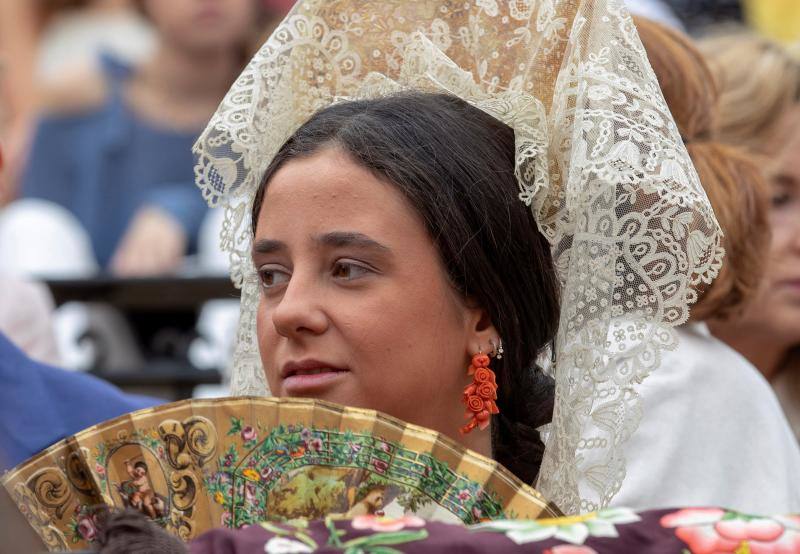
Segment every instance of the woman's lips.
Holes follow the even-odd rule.
[[[777,285],[782,287],[787,288],[795,292],[800,292],[800,279],[789,279],[783,280],[778,282]]]
[[[313,396],[336,384],[349,370],[345,368],[338,367],[331,363],[314,360],[304,360],[297,362],[287,362],[281,369],[282,386],[284,394],[288,396]]]
[[[282,384],[284,392],[286,396],[301,396],[310,397],[320,394],[340,381],[347,372],[345,371],[330,371],[313,374],[295,374],[284,379]]]

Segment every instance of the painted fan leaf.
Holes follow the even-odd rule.
[[[3,476],[3,484],[49,550],[85,549],[97,535],[97,511],[104,506],[137,509],[185,541],[218,526],[236,527],[261,521],[380,514],[395,516],[413,513],[429,519],[470,523],[501,518],[533,518],[559,515],[557,509],[495,462],[475,454],[435,432],[374,412],[313,400],[241,397],[222,399],[181,401],[129,414],[88,429],[53,446]]]

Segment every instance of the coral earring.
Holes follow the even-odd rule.
[[[482,430],[487,428],[490,423],[491,415],[499,413],[496,403],[497,391],[496,377],[493,371],[489,369],[490,359],[486,354],[479,352],[473,356],[467,371],[468,376],[473,376],[473,382],[464,389],[462,400],[466,407],[466,417],[471,420],[460,429],[461,434],[467,434],[477,427]]]

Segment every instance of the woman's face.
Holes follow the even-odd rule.
[[[767,145],[774,161],[768,172],[772,188],[772,202],[770,213],[772,235],[769,262],[761,292],[742,320],[748,327],[762,329],[789,347],[800,344],[800,106],[785,117],[774,144]]]
[[[437,251],[422,222],[400,191],[355,163],[337,148],[326,148],[312,156],[288,161],[270,180],[258,218],[252,255],[262,285],[257,321],[260,352],[270,390],[277,396],[314,397],[349,405],[375,409],[454,436],[465,420],[460,394],[469,381],[465,373],[471,355],[497,336],[480,309],[469,307],[451,287]]]
[[[244,43],[256,17],[256,2],[252,0],[150,0],[144,0],[144,8],[147,15],[153,22],[163,40],[167,41],[181,48],[198,53],[234,48]]]

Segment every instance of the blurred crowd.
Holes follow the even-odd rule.
[[[0,4],[0,134],[4,165],[0,178],[0,279],[4,279],[0,328],[38,360],[78,369],[91,369],[98,359],[77,345],[91,327],[114,328],[110,349],[119,350],[131,334],[123,318],[103,307],[70,305],[56,311],[47,289],[37,283],[44,279],[143,278],[157,276],[226,275],[227,261],[217,246],[222,213],[210,212],[194,184],[192,145],[209,117],[247,61],[292,4],[284,0],[160,1],[144,0],[8,0]],[[135,365],[136,340],[127,340],[128,365]]]
[[[93,365],[74,353],[92,318],[128,334],[124,317],[101,315],[92,306],[55,306],[45,282],[66,279],[225,276],[227,261],[217,246],[222,214],[209,210],[194,184],[192,144],[247,60],[293,3],[285,0],[1,0],[0,5],[0,145],[3,163],[0,181],[0,385],[19,392],[19,404],[0,406],[0,432],[9,413],[25,414],[34,372],[43,399],[48,387],[76,391],[70,401],[88,396],[111,399],[97,412],[33,434],[5,453],[13,464],[57,438],[103,418],[161,401],[152,397],[124,396],[100,382],[72,381],[38,363],[84,370]],[[662,463],[676,471],[676,459],[692,448],[699,461],[711,427],[731,433],[729,456],[749,456],[739,450],[752,447],[754,472],[764,444],[784,441],[786,459],[794,459],[800,437],[800,50],[800,2],[793,0],[629,0],[646,50],[725,235],[727,255],[720,279],[703,292],[690,322],[681,330],[682,342],[651,380],[659,392],[645,398],[648,411],[640,441],[663,435],[666,420],[673,434],[682,421],[667,391],[696,390],[708,425],[698,424],[696,411],[682,423],[681,442],[658,441]],[[237,310],[237,302],[197,305],[199,335],[225,327],[219,360],[228,356]],[[667,488],[649,491],[650,466],[633,475],[619,497],[620,503],[659,504]],[[669,373],[669,367],[691,368],[684,374]],[[699,496],[698,502],[726,502]]]

